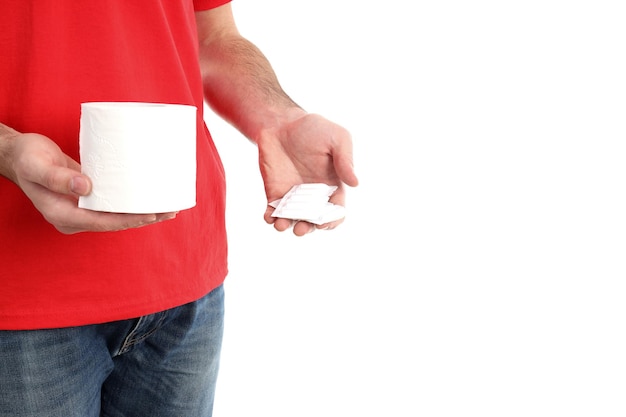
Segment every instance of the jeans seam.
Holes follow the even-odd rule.
[[[139,318],[137,322],[133,328],[129,333],[115,355],[116,356],[124,354],[130,351],[134,346],[143,341],[149,337],[157,331],[161,326],[166,317],[166,312],[159,313],[155,313],[161,315],[156,323],[150,330],[145,333],[137,334],[142,324],[149,316],[143,316]]]

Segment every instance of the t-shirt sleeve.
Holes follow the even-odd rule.
[[[194,7],[195,11],[199,11],[211,9],[228,3],[232,0],[194,0]]]

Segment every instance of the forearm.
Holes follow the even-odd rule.
[[[251,140],[257,142],[266,133],[300,116],[305,113],[282,89],[274,71],[266,58],[257,47],[234,31],[216,37],[212,37],[200,43],[200,51],[205,99],[209,106],[219,115],[234,126]]]
[[[11,158],[14,138],[20,133],[1,123],[0,123],[0,175],[9,179],[14,182],[16,181],[15,174],[12,168]]]

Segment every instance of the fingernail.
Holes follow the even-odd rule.
[[[70,184],[70,191],[78,195],[85,195],[87,194],[89,190],[89,186],[87,181],[82,177],[76,176],[71,179]]]
[[[164,214],[159,216],[158,219],[160,221],[172,220],[173,219],[177,216],[178,212],[173,212],[175,213],[170,213]]]
[[[146,225],[150,224],[155,223],[158,219],[156,215],[152,214],[153,215],[146,215],[140,220],[140,224],[142,225]]]

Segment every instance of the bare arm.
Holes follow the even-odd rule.
[[[269,62],[259,49],[246,39],[242,37],[236,27],[230,4],[196,14],[200,43],[200,60],[206,101],[212,109],[259,146],[259,162],[268,202],[281,197],[295,184],[321,182],[340,187],[330,201],[336,204],[345,205],[345,192],[343,185],[356,186],[358,181],[354,172],[352,160],[352,142],[348,130],[317,115],[308,113],[301,108],[283,91]],[[265,213],[265,220],[281,232],[291,226],[291,222],[285,219],[276,220],[270,216],[272,209],[268,207]],[[295,235],[304,235],[315,227],[308,223],[300,222],[293,226]],[[338,221],[318,228],[333,228],[342,222]]]
[[[240,35],[233,18],[231,6],[228,4],[218,8],[196,14],[200,41],[200,64],[202,69],[204,90],[206,101],[214,111],[234,126],[252,141],[257,142],[266,130],[278,127],[284,123],[302,116],[307,113],[288,97],[281,87],[273,69],[267,59],[255,45]]]

